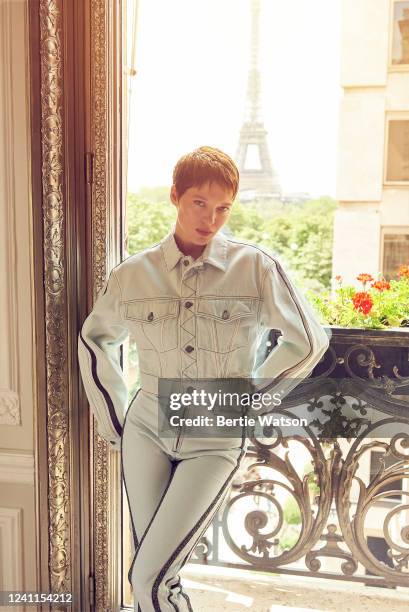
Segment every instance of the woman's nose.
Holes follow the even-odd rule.
[[[215,223],[216,219],[216,211],[214,210],[208,210],[210,211],[206,211],[204,215],[204,218],[209,225],[213,225]]]

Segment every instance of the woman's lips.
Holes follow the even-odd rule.
[[[204,236],[208,236],[212,234],[212,232],[198,229],[196,231],[200,234]]]

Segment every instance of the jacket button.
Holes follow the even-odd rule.
[[[185,351],[188,353],[192,352],[194,349],[194,347],[190,345],[188,345],[185,347]]]
[[[186,393],[192,394],[194,390],[195,389],[191,386],[189,386],[190,387],[187,387],[186,391],[188,392]]]
[[[186,259],[184,260],[183,261],[184,265],[187,266],[189,265],[189,261],[190,260]]]
[[[229,318],[229,314],[227,310],[224,310],[222,316],[223,319],[225,320]]]
[[[150,312],[147,318],[150,322],[151,321],[154,319],[154,313],[152,312]]]
[[[186,302],[185,303],[185,307],[188,308],[192,308],[190,307],[194,304],[192,302],[188,301]]]

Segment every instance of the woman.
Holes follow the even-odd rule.
[[[170,197],[177,210],[177,221],[169,234],[157,244],[128,258],[113,269],[104,288],[83,325],[79,340],[79,361],[85,389],[96,418],[100,435],[121,453],[124,480],[130,508],[136,550],[128,575],[134,594],[135,612],[192,610],[188,595],[183,591],[178,573],[189,558],[196,544],[226,499],[246,449],[245,426],[240,437],[189,437],[182,426],[175,427],[171,436],[162,435],[158,425],[159,401],[158,382],[165,378],[178,379],[184,392],[193,393],[192,383],[203,378],[223,379],[238,378],[251,380],[252,387],[264,392],[280,382],[280,391],[285,393],[311,372],[328,347],[329,339],[308,303],[291,282],[276,258],[257,246],[228,238],[220,230],[228,220],[239,186],[239,173],[232,159],[221,151],[210,147],[202,147],[180,158],[174,169]],[[139,355],[140,388],[127,410],[128,392],[119,362],[118,347],[130,333],[135,338]],[[254,372],[254,362],[261,334],[271,328],[281,330],[278,345]]]

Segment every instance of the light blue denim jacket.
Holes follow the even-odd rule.
[[[214,236],[198,259],[183,255],[174,240],[175,226],[161,242],[127,258],[112,270],[79,334],[78,351],[81,374],[86,393],[98,424],[98,431],[103,438],[115,444],[120,438],[128,401],[128,391],[119,360],[119,347],[130,333],[136,342],[139,359],[141,389],[157,395],[159,377],[184,379],[241,377],[252,379],[256,390],[274,392],[279,386],[288,392],[302,379],[310,374],[329,346],[330,330],[324,329],[311,306],[286,274],[277,257],[263,248],[228,237],[220,231]],[[262,363],[257,365],[256,360],[261,341],[270,328],[282,331],[277,345]]]

